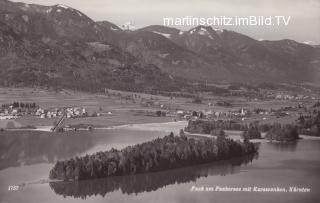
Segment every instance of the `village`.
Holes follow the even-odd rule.
[[[278,109],[268,108],[255,108],[241,107],[237,108],[227,101],[221,100],[214,102],[209,102],[197,108],[197,105],[193,105],[194,109],[186,108],[174,108],[167,104],[167,103],[156,101],[156,99],[141,99],[140,104],[142,108],[131,108],[126,114],[139,117],[155,117],[164,118],[168,121],[176,121],[204,119],[209,120],[231,120],[239,122],[243,122],[262,121],[266,122],[271,119],[280,118],[290,116],[298,117],[304,108],[302,103],[292,106],[286,106]],[[58,131],[75,130],[78,128],[89,129],[93,129],[95,125],[94,123],[86,124],[84,119],[86,118],[101,117],[101,119],[112,119],[114,112],[110,111],[105,111],[100,107],[96,107],[96,111],[88,111],[86,107],[80,106],[69,107],[71,106],[44,108],[35,103],[19,102],[2,104],[0,110],[0,120],[11,120],[18,121],[25,118],[44,119],[49,125],[53,125],[52,131]],[[63,124],[66,119],[74,119],[71,126]],[[35,129],[35,125],[30,125]],[[76,122],[78,118],[79,123]]]
[[[40,107],[34,103],[14,102],[11,104],[2,104],[0,110],[0,120],[5,120],[16,119],[25,116],[36,116],[40,118],[56,118],[61,116],[65,113],[67,118],[88,117],[88,113],[87,113],[85,108],[81,107],[72,107],[58,108],[44,109]],[[89,116],[100,116],[98,115],[100,114],[93,114]]]
[[[25,89],[20,92],[16,90],[11,92],[12,96],[0,102],[0,120],[7,121],[2,123],[0,129],[30,128],[35,129],[45,127],[52,131],[64,131],[69,130],[101,128],[120,125],[150,122],[158,123],[163,122],[185,121],[201,119],[206,120],[229,120],[245,124],[257,121],[264,123],[269,123],[273,122],[286,123],[294,122],[299,116],[305,112],[309,104],[312,104],[317,99],[315,95],[282,91],[265,91],[264,98],[260,98],[255,94],[246,97],[237,95],[229,96],[214,95],[212,92],[202,92],[197,94],[189,95],[172,94],[170,95],[157,95],[145,93],[137,93],[107,89],[102,94],[96,94],[76,93],[64,90],[59,93],[49,92],[44,92],[33,89],[28,89],[30,96],[29,100],[20,100],[16,95],[25,94]],[[57,98],[50,103],[47,102],[53,95],[66,97],[69,99],[62,102]],[[250,90],[242,91],[232,91],[234,92],[245,92],[250,93]],[[264,92],[259,91],[259,95]]]
[[[293,101],[312,100],[316,100],[317,98],[314,94],[310,94],[310,90],[302,93],[303,92],[295,93],[297,92],[287,91],[271,90],[255,89],[242,88],[235,90],[229,89],[229,93],[225,96],[232,96],[245,97],[249,99],[258,100],[289,100]]]

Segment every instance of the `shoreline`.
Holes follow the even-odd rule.
[[[109,126],[111,127],[93,127],[93,130],[104,130],[123,129],[137,130],[148,131],[153,131],[164,130],[170,132],[172,131],[164,129],[170,127],[174,127],[179,128],[174,124],[186,124],[182,127],[184,128],[186,126],[187,122],[188,121],[172,121],[168,122],[148,123],[135,123],[119,125]],[[34,126],[37,128],[22,128],[8,129],[4,129],[4,131],[36,131],[51,132],[51,128],[54,126]],[[178,126],[181,127],[183,126]]]
[[[148,123],[133,123],[120,125],[116,125],[108,127],[93,127],[93,130],[114,130],[119,129],[143,131],[162,131],[168,133],[173,132],[177,134],[179,133],[180,129],[184,129],[187,125],[187,121],[172,121],[168,122]],[[51,130],[53,126],[35,126],[36,128],[35,129],[27,128],[8,129],[4,129],[4,131],[33,131],[52,132]],[[230,130],[225,130],[226,135],[230,138],[234,140],[238,140],[242,141],[241,135],[242,131]],[[208,138],[215,137],[209,134],[192,133],[186,132],[185,133],[187,136],[204,137]],[[300,139],[303,140],[320,140],[320,137],[305,135],[299,135]],[[260,142],[264,140],[268,142],[275,142],[264,139],[264,135],[262,139],[253,139],[250,141],[256,142]],[[78,130],[81,131],[83,130]]]

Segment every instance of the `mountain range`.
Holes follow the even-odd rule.
[[[5,0],[0,0],[0,86],[45,86],[57,88],[72,88],[93,91],[105,88],[125,89],[134,91],[144,89],[174,90],[187,83],[203,81],[214,82],[243,82],[262,83],[267,82],[278,83],[305,82],[320,83],[320,48],[287,39],[276,41],[259,41],[234,31],[216,29],[205,26],[199,26],[186,31],[159,25],[154,25],[131,31],[132,24],[128,24],[120,27],[108,21],[96,22],[80,11],[64,5],[45,6],[33,4],[16,3]]]

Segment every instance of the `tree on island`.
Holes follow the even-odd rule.
[[[298,129],[297,126],[289,124],[284,125],[278,124],[280,123],[275,123],[270,131],[268,131],[266,135],[266,139],[270,140],[281,141],[295,141],[295,140],[299,139]]]
[[[104,152],[98,152],[92,155],[87,155],[83,157],[78,157],[63,161],[58,161],[50,172],[50,179],[69,180],[82,180],[87,179],[102,178],[110,176],[128,175],[133,174],[158,171],[205,163],[247,155],[254,154],[258,151],[253,143],[245,143],[237,142],[226,138],[222,130],[217,139],[212,138],[196,139],[179,136],[174,136],[172,132],[170,135],[137,145],[127,147],[121,150],[112,149]]]
[[[248,129],[244,131],[243,132],[241,135],[243,139],[261,139],[261,132],[260,134],[258,123],[252,123],[250,124]]]

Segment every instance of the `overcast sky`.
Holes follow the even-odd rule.
[[[291,16],[289,26],[281,26],[277,27],[265,26],[228,26],[223,28],[237,31],[257,39],[267,39],[271,40],[288,39],[293,39],[300,42],[313,41],[320,45],[320,0],[227,0],[135,0],[12,0],[14,1],[46,5],[63,4],[77,9],[88,15],[91,18],[95,20],[106,20],[114,23],[120,25],[126,22],[131,21],[138,27],[157,24],[162,25],[164,17],[183,17],[187,16],[200,17],[227,16],[263,16],[278,15]],[[178,27],[181,29],[186,30],[191,27]]]

